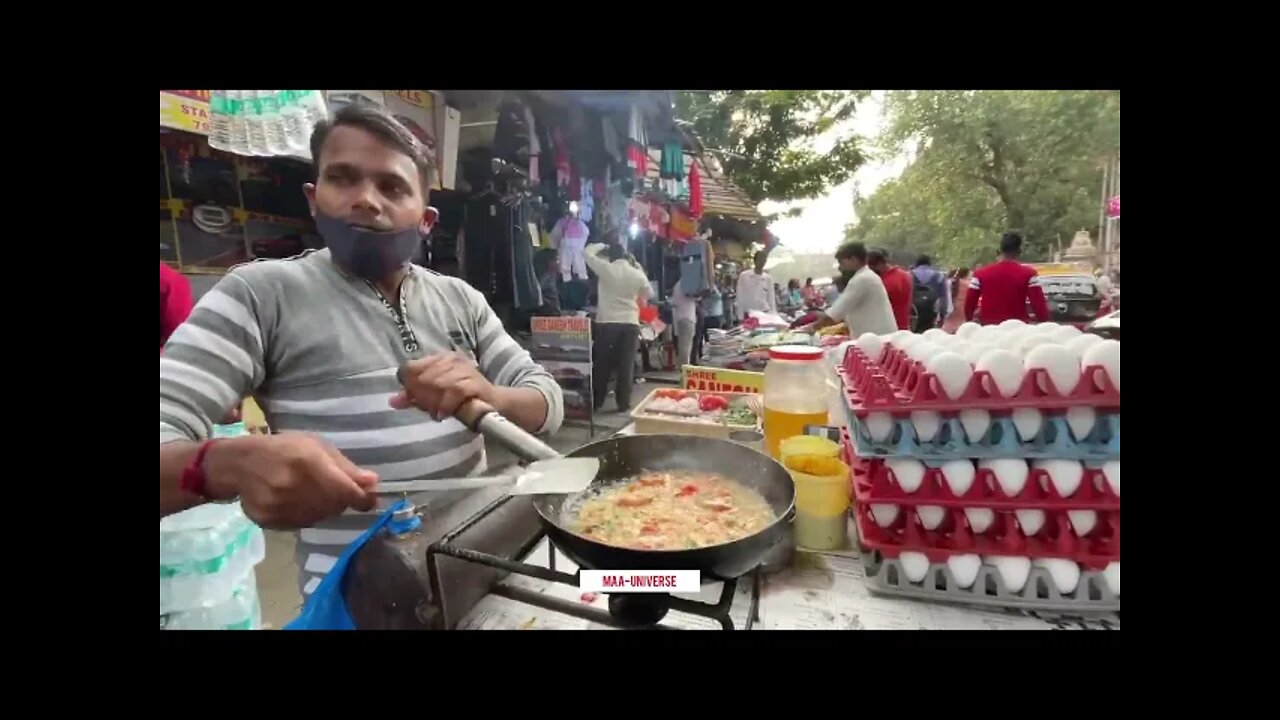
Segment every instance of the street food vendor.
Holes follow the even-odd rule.
[[[832,305],[819,313],[819,319],[807,329],[817,330],[839,323],[847,325],[849,336],[856,337],[864,333],[887,334],[897,331],[897,325],[885,286],[880,277],[867,266],[868,251],[862,242],[848,242],[836,251],[836,259],[843,276],[846,280],[846,286]]]
[[[160,360],[160,516],[206,501],[239,498],[248,517],[267,528],[302,528],[297,547],[303,593],[311,593],[345,547],[371,525],[379,481],[472,475],[484,470],[484,441],[452,416],[462,403],[474,398],[487,402],[526,431],[552,433],[562,424],[563,400],[556,382],[507,333],[481,293],[460,280],[438,275],[408,262],[436,214],[426,205],[432,162],[417,139],[380,107],[353,103],[317,125],[310,142],[319,177],[303,188],[326,248],[288,259],[256,261],[234,268],[199,301],[188,319],[171,337]],[[209,441],[213,420],[248,396],[255,396],[278,434]],[[397,380],[397,369],[412,357],[404,386]]]

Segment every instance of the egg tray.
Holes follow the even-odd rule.
[[[1038,610],[1093,612],[1119,612],[1120,597],[1112,593],[1105,582],[1102,572],[1083,570],[1074,593],[1064,594],[1056,588],[1048,569],[1032,567],[1025,586],[1017,593],[1006,588],[999,573],[993,566],[981,565],[973,585],[968,588],[960,587],[945,564],[931,563],[925,576],[920,583],[911,583],[896,556],[889,557],[878,551],[860,553],[869,591],[879,595],[909,598],[933,602],[944,602]]]
[[[884,441],[873,441],[864,420],[856,415],[852,407],[846,403],[846,413],[852,441],[857,455],[862,458],[908,457],[926,460],[1017,458],[1032,459],[1071,459],[1085,461],[1120,460],[1120,414],[1099,414],[1091,432],[1083,441],[1074,440],[1064,415],[1045,414],[1040,432],[1025,443],[1019,436],[1011,416],[991,416],[989,429],[978,442],[970,442],[958,417],[943,417],[933,441],[921,442],[909,417],[893,417],[894,427]]]
[[[958,497],[953,493],[940,468],[926,465],[924,478],[915,492],[908,493],[899,484],[892,470],[883,459],[861,459],[851,452],[846,452],[846,463],[850,465],[853,496],[860,502],[890,503],[907,506],[927,505],[951,508],[985,508],[995,510],[1014,510],[1023,509],[1120,511],[1120,498],[1111,489],[1100,467],[1085,467],[1080,485],[1070,497],[1062,497],[1045,470],[1030,468],[1025,486],[1015,496],[1007,496],[991,470],[978,467],[972,484],[964,494]]]
[[[864,418],[869,411],[901,414],[922,410],[957,412],[970,409],[1009,410],[1024,408],[1047,410],[1063,410],[1073,407],[1089,407],[1119,411],[1121,395],[1102,366],[1091,366],[1083,369],[1079,383],[1070,393],[1060,393],[1046,371],[1040,367],[1026,372],[1017,391],[1011,397],[1003,395],[987,371],[975,371],[960,398],[952,399],[943,392],[937,376],[927,371],[923,364],[910,359],[905,353],[891,347],[885,348],[880,362],[873,361],[856,346],[851,346],[846,352],[842,366],[838,368],[856,414]]]
[[[1071,527],[1066,511],[1045,512],[1045,523],[1034,536],[1026,537],[1013,511],[996,512],[991,526],[981,535],[974,532],[962,510],[950,509],[935,530],[925,530],[916,508],[902,511],[887,529],[876,524],[869,503],[856,503],[854,511],[861,540],[864,545],[892,556],[904,551],[922,552],[933,562],[943,562],[952,555],[961,554],[1024,556],[1034,559],[1053,558],[1073,560],[1089,570],[1100,570],[1120,558],[1120,513],[1116,511],[1099,511],[1096,525],[1086,537],[1077,537]]]

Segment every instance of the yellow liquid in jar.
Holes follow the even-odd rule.
[[[780,444],[784,439],[803,434],[807,425],[827,425],[828,415],[826,411],[803,413],[790,412],[773,409],[766,406],[764,410],[763,423],[765,439],[765,447],[768,454],[775,459],[779,458],[780,450]]]

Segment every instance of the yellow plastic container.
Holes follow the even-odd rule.
[[[840,445],[826,438],[809,435],[798,435],[781,441],[779,447],[779,458],[785,464],[785,459],[791,455],[812,455],[825,457],[838,458],[840,451]]]
[[[796,514],[794,526],[797,545],[816,550],[842,549],[847,543],[847,519],[850,502],[850,467],[836,457],[823,454],[804,454],[792,453],[785,456],[783,463],[793,478],[796,491]]]

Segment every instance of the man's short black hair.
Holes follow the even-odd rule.
[[[866,246],[861,242],[853,241],[843,244],[837,251],[835,256],[838,261],[851,258],[855,258],[864,263],[866,262],[868,253]]]
[[[888,262],[889,254],[887,249],[877,247],[875,248],[868,249],[866,257],[867,264],[873,266]]]
[[[1017,255],[1021,252],[1023,240],[1021,233],[1017,231],[1008,231],[1002,234],[1000,242],[1000,250],[1002,254]]]
[[[757,263],[763,260],[767,260],[768,252],[764,250],[760,250],[755,252],[753,256],[753,262]]]
[[[318,172],[320,165],[321,151],[328,137],[334,128],[343,126],[357,128],[369,133],[396,150],[410,157],[419,171],[425,197],[431,188],[435,162],[433,158],[422,143],[406,128],[381,106],[371,102],[356,102],[344,106],[337,110],[331,118],[323,119],[315,125],[311,136],[310,145],[313,163]]]
[[[930,256],[922,254],[916,259],[915,264],[916,267],[927,266],[932,264]]]

